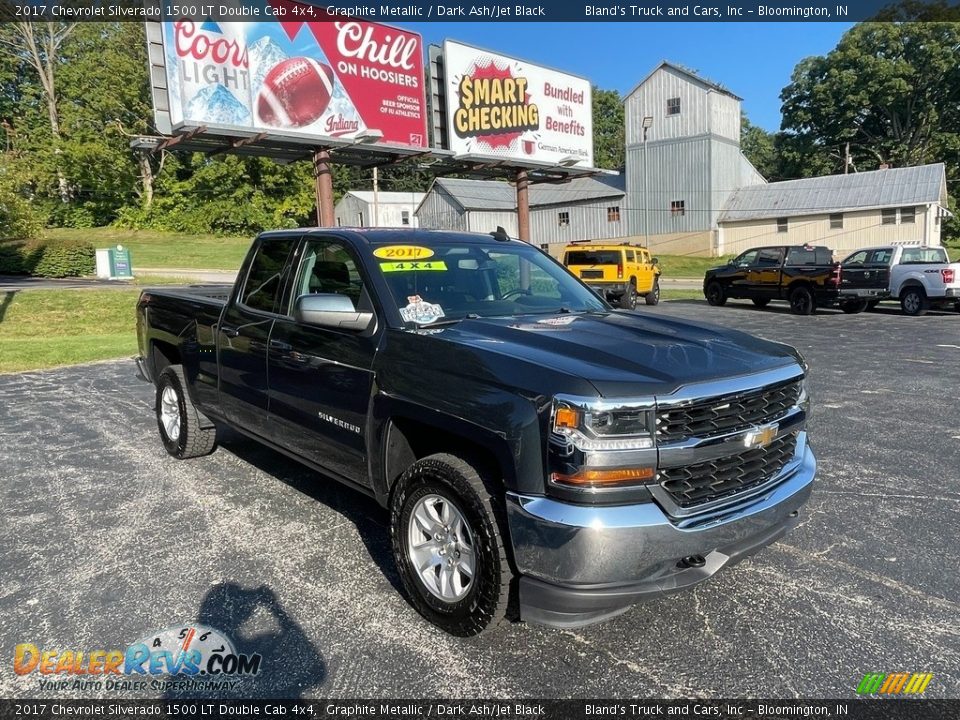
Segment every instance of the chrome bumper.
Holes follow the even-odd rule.
[[[771,487],[745,500],[701,515],[672,519],[654,502],[624,506],[591,506],[570,504],[539,496],[507,495],[508,520],[520,582],[521,617],[529,621],[561,627],[578,627],[616,615],[643,598],[675,592],[705,580],[725,566],[732,565],[776,540],[798,522],[798,511],[810,495],[816,468],[815,458],[802,432],[803,442],[798,442],[797,459]],[[701,555],[703,564],[684,561]]]

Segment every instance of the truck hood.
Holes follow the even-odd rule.
[[[545,368],[553,369],[588,380],[605,397],[670,393],[687,384],[745,375],[801,362],[799,354],[793,348],[737,331],[709,325],[624,312],[534,315],[511,318],[468,319],[442,329],[443,340],[469,345],[472,349],[507,355]]]

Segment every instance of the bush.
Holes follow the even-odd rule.
[[[41,277],[57,278],[82,276],[92,274],[95,269],[95,247],[88,242],[75,240],[35,240],[26,242],[9,242],[0,244],[0,273],[11,274],[26,274]]]
[[[0,239],[24,239],[34,237],[40,234],[42,223],[28,200],[18,194],[4,183],[0,182]]]

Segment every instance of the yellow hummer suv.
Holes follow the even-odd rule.
[[[628,244],[582,244],[572,243],[565,248],[563,262],[566,267],[593,289],[601,293],[604,298],[626,309],[635,309],[638,295],[643,297],[647,305],[657,305],[660,296],[659,279],[661,272],[657,258],[652,258],[648,249]]]

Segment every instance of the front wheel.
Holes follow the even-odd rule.
[[[917,287],[909,287],[902,292],[901,297],[901,306],[903,313],[909,316],[921,316],[925,314],[929,307],[927,299],[923,290]]]
[[[463,458],[448,454],[435,454],[417,461],[401,477],[391,499],[391,536],[394,558],[411,604],[425,618],[448,633],[459,636],[477,635],[498,625],[506,615],[512,577],[501,528],[505,526],[498,498],[493,495],[477,469]]]
[[[815,309],[815,303],[813,295],[809,288],[801,286],[794,289],[790,294],[789,299],[791,311],[795,314],[802,315],[812,315]]]
[[[708,303],[712,306],[720,306],[724,305],[727,299],[725,291],[721,283],[712,280],[705,289],[705,296]]]
[[[166,367],[157,378],[155,410],[160,437],[165,448],[170,455],[179,459],[186,459],[207,455],[215,449],[216,441],[216,429],[199,411],[193,403],[185,389],[186,385],[183,370],[180,364]]]
[[[659,280],[655,279],[651,291],[645,295],[645,303],[649,306],[654,306],[658,304],[660,300],[660,291]]]

